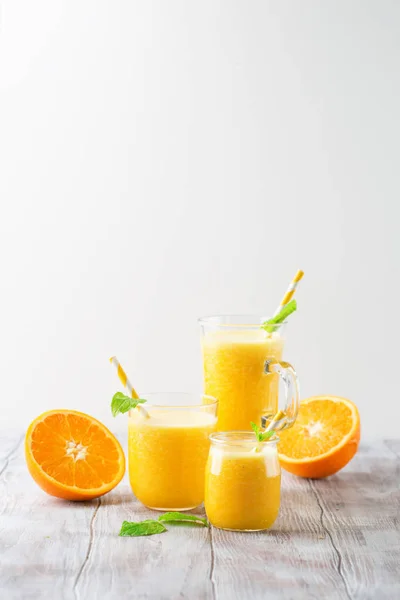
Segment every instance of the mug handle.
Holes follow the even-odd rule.
[[[274,373],[278,374],[284,383],[285,391],[285,398],[284,417],[276,423],[275,429],[281,430],[291,427],[294,423],[298,414],[300,398],[299,384],[296,372],[291,364],[287,362],[274,359],[267,359],[264,364],[264,374],[269,375]],[[262,427],[267,427],[269,422],[274,418],[275,414],[269,414],[262,417]]]

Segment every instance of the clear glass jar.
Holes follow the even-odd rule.
[[[205,491],[205,509],[210,523],[217,528],[239,531],[256,531],[269,529],[277,518],[280,506],[281,474],[277,448],[278,436],[263,442],[257,442],[253,433],[242,431],[212,433],[210,436],[211,444],[206,470]]]

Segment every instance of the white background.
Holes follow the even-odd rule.
[[[86,411],[110,423],[109,400],[120,386],[107,358],[116,353],[138,390],[201,390],[201,365],[196,317],[209,313],[238,312],[272,313],[298,267],[307,273],[297,293],[299,312],[291,318],[286,356],[298,368],[303,397],[323,393],[347,396],[360,407],[364,435],[397,435],[400,397],[398,392],[399,276],[400,2],[394,1],[237,1],[29,0],[1,1],[0,92],[1,419],[24,428],[40,411],[66,406]]]

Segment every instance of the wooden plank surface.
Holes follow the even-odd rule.
[[[118,538],[121,521],[144,519],[155,514],[140,505],[132,495],[126,479],[115,491],[91,503],[72,503],[50,498],[39,490],[26,471],[21,434],[0,431],[0,597],[12,600],[47,598],[73,600],[125,598],[163,600],[179,598],[220,600],[267,599],[293,600],[319,598],[338,600],[400,599],[400,440],[386,440],[363,446],[352,463],[338,475],[321,481],[300,480],[284,472],[281,513],[273,529],[267,533],[243,534],[210,529],[176,527],[159,536],[140,538]]]
[[[75,600],[74,584],[87,552],[90,534],[90,524],[96,505],[91,503],[65,503],[41,493],[27,472],[23,454],[23,439],[20,432],[12,437],[1,431],[0,441],[0,598],[11,600],[46,598]]]

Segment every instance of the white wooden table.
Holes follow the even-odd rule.
[[[400,440],[383,440],[372,445],[363,445],[351,464],[338,475],[322,481],[301,480],[284,472],[281,513],[273,529],[267,533],[243,534],[203,528],[171,527],[167,533],[150,537],[120,538],[118,534],[122,520],[140,520],[154,515],[133,497],[126,479],[116,490],[96,501],[85,503],[64,502],[47,496],[32,481],[25,467],[22,435],[1,431],[0,436],[0,598],[6,600],[44,598],[54,600],[89,600],[122,598],[172,600],[180,598],[222,600],[288,599],[393,600],[400,598]]]

